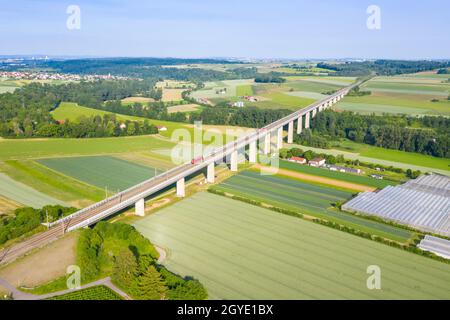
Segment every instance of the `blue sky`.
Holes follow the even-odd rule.
[[[450,0],[411,1],[399,0],[316,0],[306,1],[280,0],[274,1],[258,0],[146,0],[110,0],[85,1],[77,0],[66,1],[56,0],[18,0],[12,1],[0,0],[0,55],[15,54],[37,54],[81,56],[235,57],[274,58],[338,58],[351,57],[374,58],[450,58]],[[65,26],[68,15],[65,11],[69,5],[78,5],[81,10],[81,30],[70,30]],[[381,30],[369,30],[366,25],[368,5],[379,5],[381,12]]]

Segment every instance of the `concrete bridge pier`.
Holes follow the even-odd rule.
[[[249,147],[249,162],[252,163],[256,163],[257,161],[257,142],[256,140],[252,142],[250,142]]]
[[[302,131],[302,116],[301,114],[298,118],[297,123],[297,134],[300,134]]]
[[[145,201],[143,197],[142,199],[138,200],[135,204],[135,215],[140,216],[145,216]]]
[[[283,146],[283,128],[282,126],[277,129],[277,143],[276,145],[277,151],[281,149]]]
[[[212,162],[207,166],[207,182],[210,183],[214,183],[215,181],[215,164],[216,163]]]
[[[231,153],[230,162],[230,167],[231,171],[235,172],[238,171],[238,152],[239,151],[235,150]]]
[[[293,143],[294,127],[294,123],[292,120],[290,123],[289,121],[288,128],[288,135],[287,142],[288,144],[292,144]]]
[[[314,118],[315,117],[317,112],[317,108],[314,108],[312,111],[312,118]]]
[[[269,133],[267,133],[264,138],[264,140],[263,145],[264,143],[263,149],[263,153],[264,155],[268,155],[270,153],[271,145],[271,134]]]
[[[311,128],[310,127],[310,112],[308,111],[305,115],[305,129]]]
[[[185,197],[185,178],[181,178],[181,179],[177,181],[176,186],[176,193],[177,197]]]

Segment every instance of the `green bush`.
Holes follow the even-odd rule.
[[[159,254],[149,240],[144,237],[132,226],[121,223],[100,222],[92,229],[84,229],[81,233],[78,244],[78,264],[81,268],[83,284],[105,276],[110,273],[113,282],[132,297],[136,299],[203,299],[207,297],[206,291],[198,281],[188,279],[184,279],[173,274],[161,267],[157,267],[156,264]]]
[[[199,281],[194,279],[188,278],[184,279],[181,277],[176,275],[169,271],[164,267],[160,266],[159,271],[161,275],[164,279],[167,286],[169,288],[168,297],[171,300],[202,300],[207,299],[208,295],[206,290]]]
[[[11,239],[14,239],[33,231],[39,227],[43,222],[47,222],[47,212],[48,214],[48,221],[51,222],[56,220],[68,214],[75,212],[77,208],[68,208],[57,205],[49,205],[40,209],[36,209],[29,207],[15,209],[13,218],[6,217],[0,220],[0,245]]]

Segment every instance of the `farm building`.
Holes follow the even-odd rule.
[[[240,108],[244,107],[244,102],[240,101],[238,101],[231,104],[233,105],[231,106]]]
[[[163,132],[163,131],[167,131],[167,127],[160,125],[155,126],[157,127],[158,131]]]
[[[305,164],[306,163],[306,159],[301,157],[292,157],[288,159],[288,161],[297,163],[301,164]]]
[[[415,228],[426,232],[430,232],[446,236],[450,236],[450,178],[442,175],[434,174],[421,176],[415,180],[411,180],[400,186],[389,186],[378,192],[364,192],[346,203],[342,206],[342,210],[376,216]]]
[[[319,167],[323,166],[324,164],[325,166],[325,159],[321,158],[315,158],[311,160],[310,159],[309,164],[310,166]]]
[[[327,168],[331,171],[337,171],[346,173],[361,174],[361,169],[355,168],[351,168],[340,166],[332,165],[328,165]]]

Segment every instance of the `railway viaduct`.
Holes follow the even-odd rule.
[[[268,154],[272,152],[271,148],[274,147],[275,151],[282,148],[284,127],[287,127],[287,143],[293,143],[294,131],[301,133],[304,128],[310,128],[310,119],[315,117],[317,113],[323,111],[339,101],[354,87],[360,85],[362,80],[338,91],[332,95],[314,103],[249,134],[239,138],[232,142],[217,148],[209,154],[204,155],[200,161],[192,163],[191,161],[180,165],[101,201],[78,211],[49,225],[49,230],[36,235],[10,248],[0,251],[0,263],[6,263],[33,249],[44,245],[56,239],[66,232],[91,225],[126,208],[135,206],[136,215],[144,215],[145,203],[145,198],[150,196],[170,186],[176,185],[176,193],[178,197],[185,197],[185,178],[206,168],[206,182],[214,183],[216,163],[220,163],[227,157],[231,171],[238,171],[238,153],[248,149],[248,162],[256,163],[259,148],[262,154]],[[277,142],[272,146],[272,137]]]

